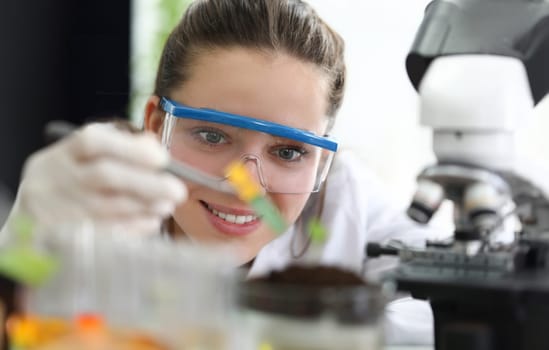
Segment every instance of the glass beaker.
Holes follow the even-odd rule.
[[[383,311],[387,297],[381,286],[367,283],[360,283],[358,279],[349,283],[348,272],[330,267],[294,266],[278,272],[278,277],[274,278],[270,277],[241,283],[237,293],[241,316],[246,325],[250,327],[252,341],[256,349],[283,350],[380,350],[383,345]],[[289,271],[298,277],[310,276],[301,281],[293,281],[284,278],[280,279],[280,275]],[[315,274],[325,274],[320,284],[310,279]]]
[[[33,327],[43,333],[50,333],[53,323],[56,331],[63,330],[55,334],[41,334],[41,338],[50,341],[69,341],[73,348],[85,348],[74,343],[88,338],[82,338],[78,322],[89,315],[101,321],[99,329],[102,337],[107,337],[109,346],[109,350],[127,349],[130,343],[135,347],[135,339],[141,340],[146,339],[149,345],[154,341],[158,348],[171,350],[197,348],[213,350],[238,350],[232,331],[232,316],[234,309],[235,264],[230,255],[213,247],[202,247],[195,244],[174,241],[163,237],[137,237],[121,232],[104,232],[88,224],[81,227],[68,227],[40,236],[36,243],[43,249],[53,254],[59,261],[60,269],[54,277],[42,286],[28,290],[24,299],[25,313],[19,324],[23,327]],[[21,349],[43,349],[37,346],[28,346]]]

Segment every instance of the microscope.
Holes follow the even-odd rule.
[[[421,123],[433,129],[433,147],[437,162],[425,168],[418,176],[417,191],[407,212],[412,219],[423,224],[428,223],[444,200],[453,203],[454,232],[450,240],[428,242],[423,250],[399,244],[368,244],[367,253],[371,257],[387,254],[399,255],[399,266],[387,276],[395,282],[399,290],[410,292],[413,297],[429,301],[434,315],[435,350],[549,350],[549,193],[545,192],[516,165],[514,134],[549,90],[549,0],[434,0],[428,6],[406,62],[409,78],[419,94]]]

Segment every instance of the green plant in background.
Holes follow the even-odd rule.
[[[146,100],[153,91],[154,80],[161,52],[168,35],[181,18],[186,8],[193,0],[133,0],[134,4],[134,11],[132,19],[132,34],[133,38],[132,43],[131,74],[132,88],[128,113],[137,127],[141,126],[142,111]]]
[[[156,56],[155,62],[159,62],[160,55],[165,42],[169,34],[173,28],[181,18],[185,10],[192,0],[158,0],[158,5],[159,11],[158,15],[159,23],[158,30],[155,37],[153,51]]]

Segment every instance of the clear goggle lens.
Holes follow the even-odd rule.
[[[191,108],[163,99],[162,106],[166,113],[163,129],[162,141],[168,148],[173,158],[218,178],[222,181],[226,176],[225,170],[229,164],[238,160],[243,162],[268,193],[309,193],[318,191],[326,176],[338,144],[325,137],[318,136],[309,132],[266,121],[212,110]]]

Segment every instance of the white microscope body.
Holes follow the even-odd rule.
[[[515,231],[521,228],[511,226],[517,203],[513,203],[513,196],[525,190],[535,196],[541,195],[528,181],[517,176],[515,132],[532,113],[534,106],[527,74],[522,62],[516,58],[491,55],[456,55],[436,58],[431,64],[419,86],[421,124],[433,129],[433,149],[438,162],[424,170],[418,177],[418,188],[407,214],[417,221],[427,223],[444,199],[450,199],[454,205],[455,242],[454,249],[472,254],[489,247],[490,242],[513,242]]]
[[[441,244],[428,242],[425,250],[400,249],[401,265],[394,275],[399,289],[409,291],[416,297],[428,299],[432,306],[435,322],[435,350],[469,349],[474,350],[507,350],[546,349],[549,345],[549,338],[539,326],[549,320],[549,308],[542,306],[549,297],[549,196],[526,177],[519,174],[515,144],[515,132],[533,111],[534,105],[527,74],[522,62],[516,58],[490,55],[454,55],[440,57],[432,61],[419,86],[421,124],[433,129],[433,149],[438,162],[424,169],[418,176],[418,188],[408,212],[410,218],[426,224],[444,199],[453,202],[455,228],[452,241]]]
[[[530,116],[535,106],[549,91],[549,0],[433,0],[429,5],[406,60],[407,74],[419,94],[421,124],[433,130],[433,148],[437,161],[419,173],[417,191],[408,210],[408,215],[417,222],[427,223],[443,201],[448,200],[453,203],[455,229],[451,240],[430,242],[422,249],[407,247],[398,242],[384,246],[373,243],[367,244],[367,255],[372,258],[382,255],[399,255],[400,265],[386,276],[402,291],[410,292],[413,297],[428,300],[433,311],[435,350],[549,350],[549,335],[545,329],[549,318],[549,191],[538,179],[539,175],[525,170],[516,152],[515,133]]]
[[[433,149],[439,162],[453,162],[471,164],[496,170],[513,171],[515,148],[515,132],[520,125],[532,112],[534,105],[525,68],[520,60],[510,57],[487,55],[456,55],[436,58],[430,66],[419,87],[421,124],[433,129]]]

